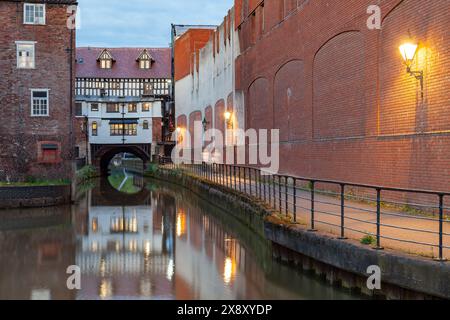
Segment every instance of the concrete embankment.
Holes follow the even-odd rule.
[[[302,269],[314,272],[328,281],[332,284],[358,290],[368,295],[372,295],[390,299],[420,299],[437,298],[450,299],[450,263],[436,262],[430,259],[389,250],[377,251],[368,246],[364,246],[353,240],[340,240],[331,235],[319,232],[310,232],[304,226],[287,222],[275,212],[248,196],[234,191],[222,186],[178,172],[162,169],[153,178],[162,179],[185,187],[206,200],[225,210],[244,223],[254,232],[259,234],[272,242],[274,257],[297,266]],[[382,290],[371,291],[367,288],[368,270],[370,266],[378,266],[381,270]]]

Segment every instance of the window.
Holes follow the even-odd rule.
[[[139,65],[140,65],[140,69],[150,69],[150,60],[140,60]]]
[[[112,65],[112,61],[108,59],[103,59],[99,62],[101,62],[101,68],[104,69],[111,69]]]
[[[97,103],[93,103],[92,105],[91,103],[91,111],[94,112],[98,112],[99,110],[99,105]]]
[[[137,60],[139,63],[139,68],[142,69],[150,69],[153,59],[146,49],[144,49],[140,55]]]
[[[148,130],[149,128],[149,123],[146,119],[143,123],[143,128],[144,130]]]
[[[82,116],[82,103],[76,103],[75,106],[75,115],[78,116]]]
[[[137,124],[110,124],[110,135],[113,136],[123,136],[121,135],[130,136],[137,136]]]
[[[98,134],[98,126],[97,122],[93,122],[91,126],[92,136],[97,136]]]
[[[32,90],[31,93],[31,115],[34,116],[48,116],[49,114],[49,91],[47,90]]]
[[[120,112],[120,108],[119,104],[107,104],[107,113],[118,113]]]
[[[35,42],[31,42],[19,41],[17,43],[16,41],[17,49],[17,68],[24,69],[34,69],[35,67]]]
[[[78,159],[80,158],[80,148],[79,146],[75,146],[74,154],[77,160]]]
[[[98,59],[98,60],[100,63],[100,67],[103,69],[111,69],[112,67],[113,58],[109,52],[105,49],[100,55]]]
[[[24,24],[35,24],[44,25],[46,16],[45,11],[45,4],[33,4],[25,3],[24,6]]]
[[[153,93],[153,87],[151,83],[144,83],[144,90],[143,95],[152,95]]]
[[[42,142],[44,143],[40,143],[39,148],[38,157],[38,161],[42,163],[55,163],[60,161],[59,146],[57,143],[52,143]]]
[[[149,112],[151,107],[151,104],[149,103],[143,103],[142,108],[142,112]]]
[[[131,113],[137,113],[137,104],[133,103],[130,103],[128,106],[128,112]]]

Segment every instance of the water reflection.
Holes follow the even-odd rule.
[[[52,215],[54,221],[44,228],[32,228],[33,220],[45,215],[38,210],[33,210],[2,212],[2,217],[10,217],[0,220],[0,299],[269,299],[340,299],[353,298],[349,294],[332,288],[310,277],[273,262],[268,244],[226,213],[221,211],[184,190],[161,183],[146,181],[146,186],[137,194],[121,195],[111,192],[111,185],[106,181],[98,181],[96,186],[83,197],[78,205],[71,208],[57,208],[47,209],[47,218]],[[66,267],[75,264],[80,266],[82,272],[81,291],[66,290]]]

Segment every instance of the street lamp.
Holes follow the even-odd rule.
[[[206,117],[205,117],[202,122],[203,127],[204,131],[207,131],[209,123],[209,121],[207,121]]]
[[[227,123],[227,125],[229,129],[233,127],[232,115],[233,115],[230,111],[226,111],[224,115],[224,117]]]
[[[424,78],[423,77],[423,71],[412,71],[411,68],[415,58],[416,58],[418,52],[418,48],[419,48],[418,44],[413,42],[404,42],[399,48],[405,64],[407,67],[407,72],[418,79]]]
[[[400,45],[399,49],[405,64],[407,68],[407,73],[419,80],[421,85],[421,92],[423,98],[423,82],[424,74],[423,70],[412,70],[412,65],[417,56],[419,48],[419,47],[418,43],[412,41],[408,41]]]

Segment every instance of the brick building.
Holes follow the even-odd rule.
[[[225,137],[226,128],[232,135],[237,130],[244,127],[243,94],[235,89],[235,60],[240,52],[239,40],[234,27],[234,9],[228,12],[221,25],[213,28],[197,26],[188,29],[176,38],[174,45],[175,102],[175,109],[178,131],[178,140],[183,142],[183,147],[187,149],[193,149],[195,145],[204,146],[209,142],[203,132],[195,132],[195,122],[203,124],[197,127],[197,131],[205,131],[213,128],[222,132],[224,145],[230,147],[236,145],[237,141],[232,137]],[[225,161],[224,150],[220,153],[216,150],[214,154],[196,153],[204,160]],[[186,144],[185,133],[189,133],[191,139],[190,146]]]
[[[2,118],[0,125],[0,180],[22,180],[28,178],[72,178],[72,128],[71,115],[74,103],[73,85],[74,81],[73,69],[74,65],[75,29],[68,27],[75,11],[76,0],[8,1],[2,0],[0,4],[0,23],[2,27],[0,31],[0,106]]]
[[[236,61],[236,88],[245,92],[246,127],[259,128],[279,128],[281,132],[281,172],[303,176],[400,187],[450,191],[450,118],[448,112],[450,99],[448,67],[450,60],[450,39],[447,34],[450,23],[450,2],[446,0],[389,0],[377,1],[381,10],[381,29],[369,30],[367,8],[375,2],[368,0],[333,1],[325,0],[303,1],[255,0],[251,1],[237,0],[235,4],[236,22],[242,52]],[[406,72],[398,47],[407,40],[420,45],[412,68],[424,72],[422,97],[420,81]]]

